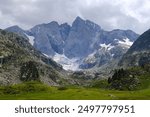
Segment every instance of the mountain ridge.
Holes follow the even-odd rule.
[[[35,48],[52,58],[59,63],[65,68],[64,65],[68,69],[73,69],[75,68],[71,68],[75,63],[77,67],[77,69],[87,69],[92,68],[95,66],[101,67],[101,63],[105,60],[104,64],[110,63],[109,62],[113,59],[120,59],[121,56],[128,50],[132,43],[136,40],[139,35],[134,32],[130,30],[124,30],[116,29],[111,31],[107,31],[103,30],[100,26],[89,20],[83,20],[82,18],[78,17],[73,21],[73,22],[71,26],[66,23],[62,24],[59,25],[56,21],[53,21],[47,24],[43,24],[37,25],[30,29],[25,31],[25,35]],[[20,34],[21,36],[20,30],[12,30],[12,27],[5,29],[8,31],[14,32]],[[63,61],[65,56],[70,62]],[[107,50],[106,53],[102,54],[101,53],[102,50]],[[95,61],[92,65],[90,60],[91,58]],[[90,56],[90,59],[87,58]],[[89,55],[93,55],[92,57]]]
[[[149,29],[140,36],[139,37],[130,48],[127,52],[125,55],[124,53],[124,55],[119,63],[120,66],[128,67],[135,66],[142,66],[149,65],[150,61],[150,50],[149,52],[150,48],[150,29]]]

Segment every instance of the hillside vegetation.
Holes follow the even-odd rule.
[[[46,85],[38,81],[26,82],[22,84],[19,84],[11,86],[5,86],[0,88],[0,99],[25,99],[30,100],[28,99],[41,100],[45,99],[48,100],[76,100],[97,100],[101,99],[105,100],[107,99],[120,100],[124,99],[129,100],[150,99],[150,72],[146,70],[149,70],[149,67],[143,67],[145,68],[137,67],[135,68],[131,68],[127,70],[116,70],[113,76],[108,81],[104,79],[105,80],[91,80],[91,82],[88,86],[84,86],[70,85],[71,86],[66,85],[54,87]]]

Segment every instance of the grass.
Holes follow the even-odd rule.
[[[150,100],[150,87],[149,87],[146,89],[139,90],[135,91],[123,91],[111,90],[99,88],[92,88],[74,87],[53,87],[47,86],[43,84],[36,82],[29,82],[21,84],[20,84],[9,87],[1,87],[0,90],[0,99],[3,100]]]

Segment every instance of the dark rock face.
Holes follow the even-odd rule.
[[[66,56],[68,56],[70,58],[77,57],[82,58],[88,56],[93,50],[94,52],[94,47],[95,41],[97,41],[99,37],[99,34],[101,30],[100,26],[97,25],[87,20],[85,21],[78,17],[77,17],[75,21],[73,23],[67,40],[65,46],[65,52]]]
[[[48,24],[44,24],[33,27],[31,30],[32,35],[35,37],[35,41],[34,46],[43,53],[50,55],[54,55],[56,50],[57,53],[62,53],[63,40],[61,39],[61,35],[59,31],[59,26],[57,22],[52,22]]]
[[[134,43],[131,47],[123,57],[119,63],[120,66],[127,66],[125,67],[132,66],[140,66],[148,64],[150,64],[150,58],[149,60],[150,56],[150,30],[149,30],[145,32],[134,42]]]
[[[66,23],[60,25],[60,30],[61,36],[64,42],[65,41],[66,41],[70,32],[71,26]]]
[[[134,43],[129,50],[128,53],[133,53],[135,51],[149,51],[150,49],[150,30],[149,30],[145,32],[134,42]]]

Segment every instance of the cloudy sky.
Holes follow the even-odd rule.
[[[60,24],[66,22],[67,22],[72,25],[73,20],[78,16],[79,16],[84,19],[88,19],[100,25],[103,29],[108,30],[117,29],[115,28],[125,29],[129,29],[133,30],[138,33],[141,33],[145,31],[150,28],[150,0],[0,0],[0,28],[5,28],[14,25],[18,25],[24,29],[28,29],[37,24],[50,22],[54,20],[59,22]]]

